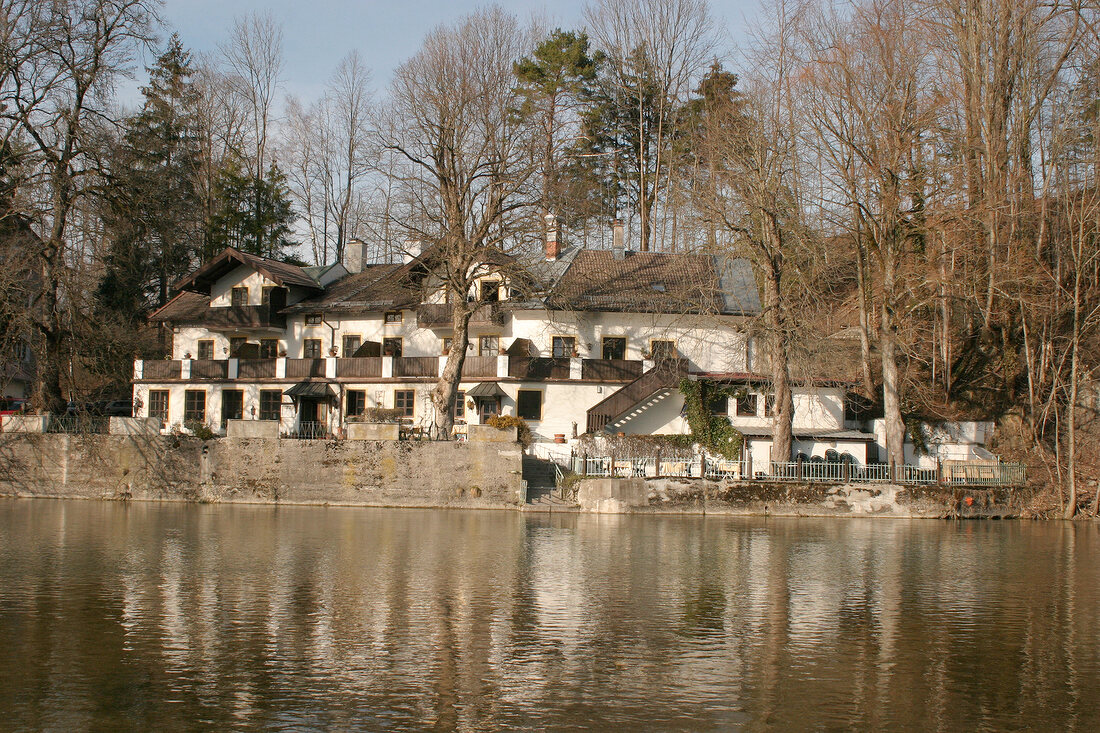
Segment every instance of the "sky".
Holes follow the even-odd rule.
[[[165,34],[177,30],[185,46],[196,53],[213,52],[226,37],[235,17],[254,11],[269,11],[284,28],[284,92],[309,100],[318,97],[341,58],[354,48],[372,71],[374,90],[383,92],[396,66],[416,52],[424,36],[439,24],[449,23],[488,3],[468,0],[166,0],[161,14],[166,22]],[[569,29],[582,26],[585,0],[500,0],[499,5],[523,17],[537,11],[554,25]],[[734,42],[745,40],[745,21],[756,13],[760,0],[711,0],[711,12],[724,23]]]

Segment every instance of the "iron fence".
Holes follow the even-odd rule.
[[[84,434],[107,434],[109,430],[110,417],[105,416],[85,415],[75,416],[70,415],[66,416],[51,416],[47,423],[47,433]]]
[[[774,482],[843,483],[895,483],[908,485],[1017,486],[1026,483],[1026,469],[1022,464],[991,462],[946,462],[938,467],[900,466],[893,470],[886,464],[859,464],[852,462],[803,461],[771,462],[768,470],[754,473],[751,462],[703,456],[685,458],[591,456],[573,456],[571,466],[573,472],[588,476],[621,478],[638,477],[658,477],[707,478],[715,480]]]
[[[304,421],[299,423],[297,428],[290,437],[298,439],[326,439],[330,437],[330,433],[327,424],[322,422],[316,422]]]

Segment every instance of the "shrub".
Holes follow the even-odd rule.
[[[184,427],[188,429],[194,436],[204,441],[213,439],[219,437],[209,426],[204,423],[194,421],[185,423]]]
[[[517,439],[525,448],[530,446],[533,441],[533,437],[529,426],[525,420],[519,417],[511,415],[491,415],[485,423],[499,430],[503,430],[512,427],[517,427]]]
[[[404,416],[403,410],[386,408],[367,408],[362,415],[357,421],[372,423],[399,423]]]

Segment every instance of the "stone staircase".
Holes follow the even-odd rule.
[[[556,489],[556,476],[553,462],[532,456],[524,455],[522,459],[522,472],[523,478],[527,483],[527,503],[533,505],[556,507],[573,506],[572,502],[565,501],[560,498]]]

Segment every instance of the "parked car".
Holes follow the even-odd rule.
[[[7,415],[20,414],[26,411],[29,406],[28,400],[21,398],[4,397],[6,398],[0,398],[0,415]]]
[[[114,400],[107,403],[104,407],[102,413],[103,415],[115,417],[133,417],[133,403],[129,400]]]

